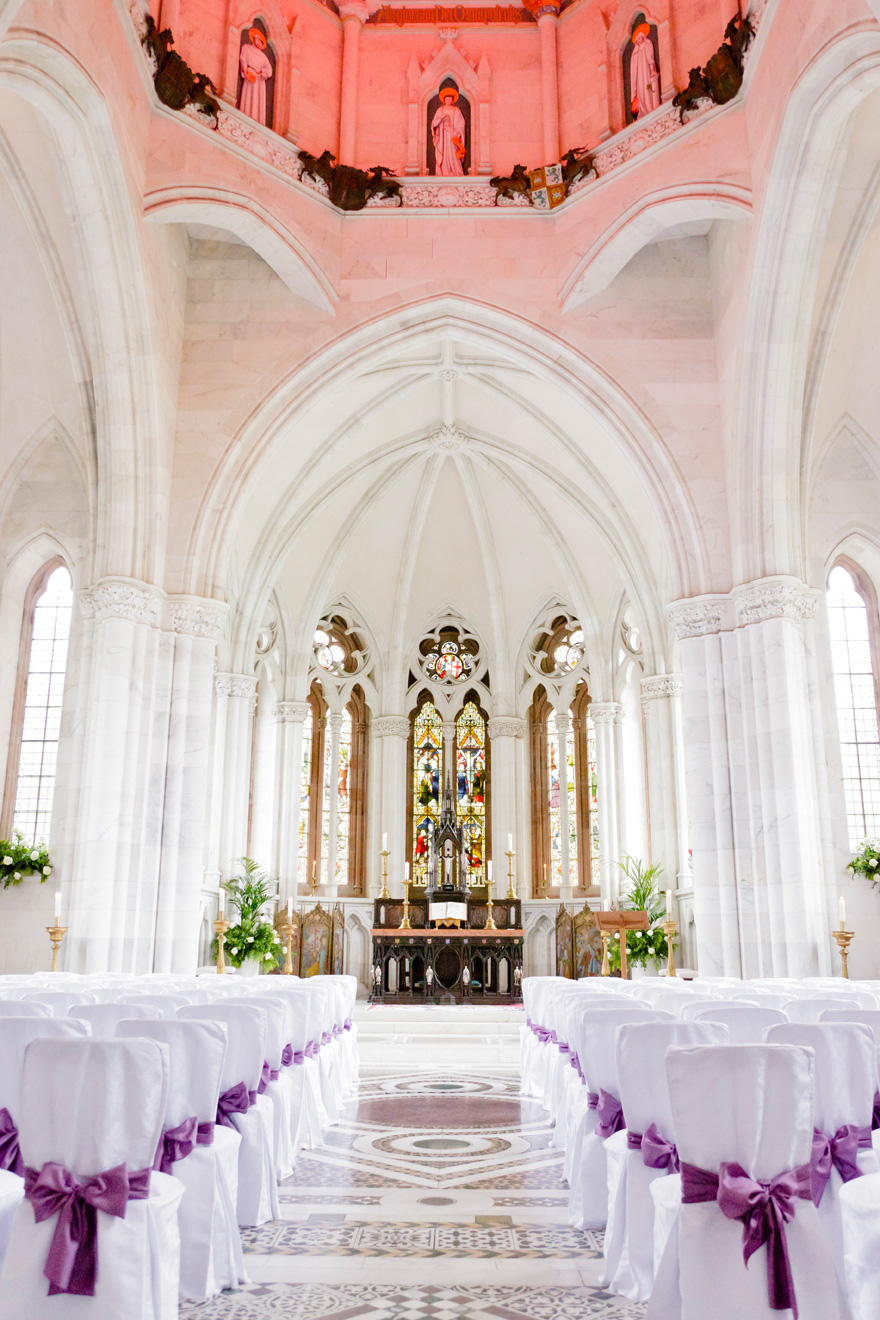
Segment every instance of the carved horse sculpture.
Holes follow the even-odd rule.
[[[336,164],[336,157],[326,148],[318,158],[305,150],[300,150],[301,175],[323,180],[327,184],[330,201],[342,210],[362,210],[368,199],[373,196],[402,198],[400,184],[393,176],[393,171],[383,166],[372,166],[368,172],[354,167]]]
[[[691,69],[688,86],[674,98],[673,104],[681,109],[682,114],[695,108],[701,100],[708,99],[719,105],[725,104],[734,98],[739,91],[743,80],[745,54],[754,37],[754,29],[749,18],[734,17],[725,29],[725,41],[703,69],[697,68]]]
[[[142,44],[155,60],[154,85],[160,100],[171,109],[181,110],[188,104],[196,105],[199,112],[214,119],[213,129],[219,128],[219,103],[208,93],[217,91],[208,75],[193,72],[191,68],[173,48],[174,39],[170,29],[158,30],[152,16],[146,15],[145,30],[141,38]]]
[[[593,156],[587,152],[585,147],[568,150],[562,157],[562,164],[563,180],[568,190],[576,183],[593,169]]]
[[[525,167],[516,163],[510,176],[495,176],[490,179],[490,186],[496,189],[495,206],[502,197],[514,198],[518,195],[528,195],[530,188],[529,176]]]

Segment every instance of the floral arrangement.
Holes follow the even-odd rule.
[[[262,968],[269,970],[278,965],[282,942],[270,920],[265,919],[263,911],[274,899],[278,882],[269,876],[253,859],[241,858],[243,873],[222,885],[228,894],[230,906],[237,911],[238,919],[225,933],[225,958],[233,967],[240,968],[247,959],[257,960]],[[212,956],[217,959],[218,943],[216,936],[212,943]]]
[[[16,832],[14,841],[0,840],[0,875],[4,888],[20,884],[26,874],[36,874],[40,875],[40,883],[44,883],[53,870],[52,863],[45,845],[36,845],[26,842],[20,832]]]
[[[640,859],[634,859],[626,855],[618,864],[629,881],[629,887],[621,903],[622,910],[647,911],[650,924],[648,931],[626,931],[627,960],[630,966],[646,965],[650,959],[667,960],[669,948],[666,934],[658,924],[665,915],[665,902],[660,896],[660,879],[663,873],[662,865],[656,863],[646,867]],[[615,939],[609,943],[609,964],[612,972],[620,972],[620,943]]]
[[[863,875],[874,883],[878,883],[878,869],[880,869],[880,839],[866,839],[862,841],[861,851],[848,863],[848,867],[853,873]]]

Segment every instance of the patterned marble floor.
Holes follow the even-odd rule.
[[[572,1229],[566,1222],[566,1190],[561,1178],[561,1157],[549,1144],[550,1132],[540,1106],[520,1096],[518,1073],[510,1067],[458,1067],[453,1052],[439,1048],[434,1066],[362,1065],[359,1091],[321,1150],[302,1156],[280,1193],[283,1219],[243,1233],[250,1286],[203,1304],[181,1307],[181,1320],[265,1320],[278,1315],[300,1320],[523,1320],[640,1320],[645,1310],[600,1289],[601,1235]]]

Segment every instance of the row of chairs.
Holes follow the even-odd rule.
[[[554,1125],[554,1143],[563,1150],[572,1224],[605,1230],[605,1286],[633,1301],[648,1302],[648,1320],[751,1320],[785,1311],[807,1320],[875,1320],[880,1313],[880,1166],[871,1129],[880,1124],[880,1007],[874,985],[794,983],[751,983],[710,987],[704,984],[527,978],[523,987],[527,1023],[521,1035],[523,1091],[541,1100]]]
[[[103,1320],[170,1320],[178,1314],[178,1298],[200,1301],[247,1282],[239,1229],[279,1217],[278,1182],[289,1176],[298,1152],[320,1145],[357,1081],[358,1063],[353,1011],[357,987],[355,977],[163,978],[162,977],[0,978],[0,1319],[97,1315]],[[84,1311],[83,1296],[95,1299]]]

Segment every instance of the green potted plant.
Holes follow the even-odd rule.
[[[650,927],[643,931],[630,931],[626,933],[628,963],[633,976],[658,975],[661,966],[665,965],[668,955],[668,943],[666,935],[658,923],[665,917],[665,904],[660,891],[660,879],[663,874],[663,867],[657,863],[647,866],[641,860],[626,855],[618,864],[629,882],[628,888],[621,898],[620,907],[624,910],[647,911]],[[615,939],[609,947],[609,962],[613,974],[620,971],[620,943]]]
[[[277,881],[268,875],[253,859],[243,857],[240,861],[243,873],[224,883],[230,907],[237,915],[237,919],[227,930],[225,940],[225,960],[246,975],[257,975],[261,971],[271,971],[277,966],[282,943],[271,921],[266,918],[264,911],[273,900],[277,890]],[[216,961],[218,946],[216,936],[211,945],[212,955]]]
[[[44,883],[53,870],[52,863],[45,845],[27,843],[20,832],[16,832],[13,841],[0,839],[0,878],[4,888],[20,885],[25,875],[34,874],[39,875],[40,883]]]
[[[880,840],[867,838],[862,841],[861,851],[853,857],[847,867],[855,874],[859,874],[870,880],[873,884],[877,884],[880,879],[877,872],[880,867]]]

